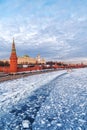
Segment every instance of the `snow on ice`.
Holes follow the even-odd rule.
[[[19,79],[12,81],[8,81],[0,84],[0,103],[1,111],[7,111],[7,107],[8,108],[13,105],[14,105],[20,101],[21,99],[23,103],[23,99],[30,95],[32,91],[33,92],[36,89],[40,87],[40,86],[45,84],[49,82],[57,76],[63,73],[64,72],[58,72],[60,73],[53,72],[51,76],[50,77],[50,73],[38,75],[30,76],[26,78]]]
[[[45,74],[37,75],[12,81],[5,82],[0,84],[0,130],[52,130],[87,130],[87,68],[83,69],[72,70],[72,72],[61,71],[53,72]]]
[[[34,130],[87,130],[87,69],[77,69],[79,70],[74,70],[73,72],[63,76],[63,77],[58,78],[55,82],[53,89],[50,94],[47,98],[37,114],[37,115],[32,127],[33,129]]]
[[[23,128],[29,128],[29,124],[30,124],[29,120],[23,120],[22,122]]]
[[[21,119],[21,117],[24,121],[26,117],[27,119],[26,115],[30,114],[31,117],[32,115],[31,121],[31,123],[34,117],[34,114],[31,114],[34,112],[36,108],[39,109],[38,105],[39,103],[43,101],[43,99],[45,100],[46,93],[45,92],[46,90],[40,90],[41,92],[44,91],[45,94],[44,94],[42,99],[42,95],[40,95],[38,100],[38,104],[35,104],[37,102],[35,101],[31,102],[31,100],[35,99],[37,97],[33,94],[36,89],[37,93],[39,92],[37,90],[42,86],[43,86],[48,83],[54,79],[58,76],[66,72],[64,71],[58,71],[60,72],[55,72],[44,74],[37,75],[31,76],[25,78],[19,79],[12,81],[5,82],[0,84],[0,130],[9,129],[16,129],[16,127],[20,130],[20,126],[21,128],[23,125],[23,123]],[[34,107],[34,103],[35,105],[35,109],[32,109],[33,105]],[[15,113],[17,116],[19,117],[15,117]],[[26,109],[26,114],[24,113],[25,111]],[[30,96],[30,99],[27,98]],[[12,124],[10,123],[13,122]],[[21,125],[20,123],[21,121]],[[31,106],[32,104],[32,107]]]

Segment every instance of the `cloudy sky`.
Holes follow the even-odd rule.
[[[30,56],[35,57],[39,54],[43,57],[47,59],[57,59],[55,60],[62,59],[60,60],[65,59],[80,58],[87,57],[87,0],[0,0],[0,58],[6,58],[10,56],[11,46],[13,37],[14,37],[17,50],[17,55],[20,56],[27,54]]]

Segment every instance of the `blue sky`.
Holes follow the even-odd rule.
[[[62,0],[0,0],[0,58],[6,58],[10,56],[11,46],[13,37],[14,37],[18,56],[23,56],[21,55],[27,54],[33,57],[36,57],[36,55],[41,54],[41,56],[47,59],[53,59],[57,60],[77,58],[82,58],[87,57],[87,0],[66,0],[68,1]]]

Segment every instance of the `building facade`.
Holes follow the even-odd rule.
[[[43,58],[42,60],[39,54],[36,58],[29,57],[28,55],[24,55],[23,57],[18,57],[18,64],[38,64],[36,63],[41,64],[45,64],[45,60]]]

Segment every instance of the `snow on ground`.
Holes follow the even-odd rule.
[[[33,129],[34,130],[87,130],[87,69],[77,69],[79,70],[74,70],[73,72],[68,74],[63,77],[57,78],[57,79],[53,85],[54,86],[53,89],[50,94],[47,98],[37,114],[37,115],[32,127]]]
[[[69,70],[67,74],[66,71],[61,71],[53,72],[45,74],[37,75],[12,81],[5,82],[0,84],[0,130],[87,130],[87,70],[86,68],[84,69],[79,69],[70,71]]]

